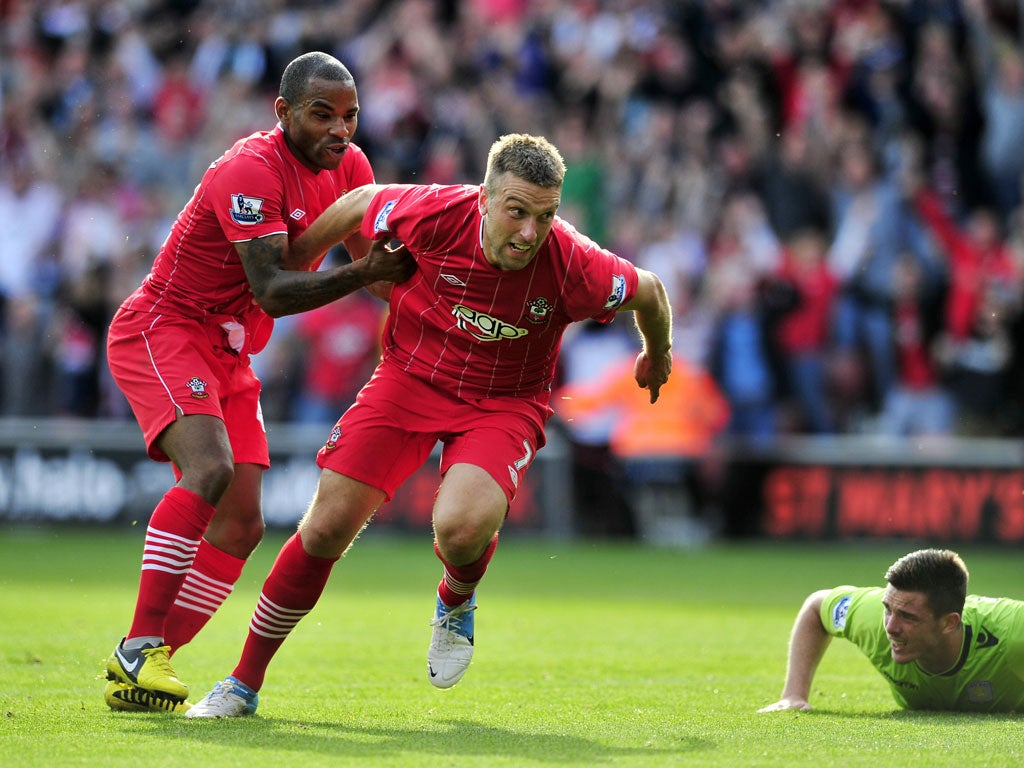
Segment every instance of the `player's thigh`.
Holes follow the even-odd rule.
[[[262,476],[265,468],[256,464],[244,463],[235,465],[232,480],[216,506],[216,510],[204,535],[210,543],[219,549],[240,558],[246,558],[262,540],[265,528],[261,505]]]
[[[484,471],[501,491],[506,507],[514,500],[520,484],[538,451],[545,443],[544,429],[531,419],[520,414],[479,412],[474,418],[465,421],[474,425],[444,438],[441,460],[441,470],[447,482],[451,469],[460,464],[470,464]],[[461,474],[454,478],[445,491],[444,500],[447,506],[472,504],[472,491],[476,491],[475,483],[462,481]],[[464,484],[472,489],[469,494],[462,491]]]
[[[336,557],[341,555],[351,544],[385,499],[385,493],[378,488],[327,468],[323,468],[314,496],[309,508],[301,520],[298,529],[305,551],[316,557]]]
[[[458,463],[449,467],[439,488],[433,510],[433,526],[439,547],[448,560],[474,560],[500,528],[507,514],[509,502],[503,489],[486,470],[473,464]]]
[[[191,477],[207,473],[230,474],[234,463],[228,434],[223,420],[219,415],[201,414],[181,415],[156,437],[155,446],[173,461],[179,476]]]

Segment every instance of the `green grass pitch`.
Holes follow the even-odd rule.
[[[694,551],[646,548],[638,545],[504,538],[479,593],[476,658],[462,683],[449,691],[434,690],[426,680],[425,657],[434,590],[440,571],[427,535],[395,538],[371,528],[337,567],[318,607],[301,623],[271,665],[256,718],[196,722],[165,714],[110,712],[102,701],[101,663],[127,627],[133,605],[143,531],[141,525],[128,530],[0,529],[0,766],[29,766],[246,766],[494,767],[671,766],[1012,766],[1024,764],[1024,725],[1019,718],[897,711],[884,682],[850,644],[834,642],[817,675],[810,713],[756,714],[758,707],[775,700],[781,688],[789,629],[800,602],[813,589],[844,583],[879,584],[887,564],[921,543],[900,542],[834,545],[724,544]],[[258,591],[285,534],[272,531],[248,565],[235,592],[199,637],[175,655],[175,667],[197,699],[234,667]],[[971,592],[1024,597],[1024,567],[1020,553],[1007,549],[960,548],[972,572]]]

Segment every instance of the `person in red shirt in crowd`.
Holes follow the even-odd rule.
[[[1014,349],[1011,327],[1020,313],[1019,297],[1010,295],[995,286],[986,291],[969,334],[966,338],[954,338],[948,333],[940,334],[934,346],[936,359],[943,381],[954,403],[956,432],[960,435],[986,436],[1015,434],[1015,421],[1012,406],[1008,408],[1008,395],[1012,384],[1011,377]]]
[[[302,343],[303,381],[293,409],[294,419],[301,423],[330,423],[352,403],[359,388],[370,376],[378,361],[385,306],[365,292],[359,291],[299,316],[292,334]]]
[[[671,371],[671,309],[664,286],[657,276],[598,246],[556,215],[566,167],[557,149],[542,137],[515,134],[502,137],[491,146],[483,185],[370,185],[341,198],[295,245],[317,253],[356,229],[372,240],[399,240],[418,263],[415,275],[392,290],[381,364],[334,428],[317,457],[322,473],[311,506],[278,556],[259,597],[240,660],[232,673],[186,713],[187,717],[236,717],[254,713],[269,663],[298,621],[316,605],[333,567],[382,503],[442,444],[441,479],[433,508],[434,550],[444,568],[437,590],[426,671],[433,686],[447,688],[459,682],[472,660],[477,589],[498,544],[498,534],[521,480],[544,441],[552,386],[563,333],[570,323],[590,318],[609,323],[622,310],[632,310],[644,345],[634,363],[634,380],[654,404]]]
[[[964,226],[959,225],[952,214],[945,208],[938,193],[918,184],[912,195],[916,211],[935,238],[946,258],[949,287],[946,305],[945,328],[954,340],[961,341],[969,336],[987,292],[992,289],[1019,295],[1021,274],[1011,250],[1003,239],[1000,224],[995,210],[985,206],[978,206],[971,211]]]
[[[351,141],[360,107],[352,74],[335,58],[315,51],[296,58],[284,70],[275,109],[278,126],[242,139],[209,166],[190,200],[179,215],[143,283],[121,305],[110,325],[107,350],[110,371],[135,413],[151,459],[172,462],[177,481],[156,506],[147,526],[136,605],[130,628],[107,660],[105,700],[113,709],[185,710],[188,689],[171,668],[170,655],[196,635],[232,590],[246,559],[262,538],[261,477],[270,460],[259,400],[260,386],[249,359],[266,345],[276,317],[313,309],[370,284],[406,279],[414,265],[402,254],[374,248],[357,233],[345,241],[357,262],[317,272],[321,257],[292,253],[289,244],[329,205],[354,188],[375,181],[367,158]]]
[[[896,435],[942,435],[951,432],[954,419],[953,401],[943,385],[935,356],[936,340],[942,330],[941,291],[927,279],[925,271],[913,255],[906,253],[896,263],[893,278],[893,323],[897,380],[883,398],[881,417],[882,433]]]
[[[167,62],[163,80],[153,99],[153,118],[159,137],[173,147],[189,142],[201,127],[206,107],[203,92],[190,82],[187,59],[181,54],[175,52]]]
[[[840,284],[827,265],[827,243],[822,232],[805,228],[792,237],[783,248],[782,262],[776,274],[777,279],[794,289],[796,296],[795,306],[779,322],[777,330],[779,347],[784,356],[793,402],[799,410],[799,427],[818,434],[833,432],[834,422],[828,401],[826,367],[832,314]]]

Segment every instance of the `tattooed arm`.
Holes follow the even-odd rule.
[[[404,249],[393,251],[382,248],[373,248],[366,257],[338,267],[312,272],[285,269],[289,246],[286,234],[269,236],[235,244],[245,270],[255,300],[268,315],[275,317],[293,314],[317,308],[359,289],[381,281],[400,282],[409,278],[416,264]]]

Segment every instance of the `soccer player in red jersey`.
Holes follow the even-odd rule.
[[[262,538],[261,477],[270,460],[259,400],[260,383],[250,367],[250,356],[264,348],[276,317],[316,308],[370,284],[404,279],[415,266],[407,256],[374,247],[358,233],[344,239],[354,262],[317,272],[323,255],[301,258],[289,246],[327,207],[353,189],[375,181],[368,159],[352,141],[360,107],[353,77],[340,61],[322,52],[302,54],[285,68],[275,104],[277,127],[242,139],[211,164],[173,226],[142,285],[122,303],[109,329],[108,357],[111,374],[129,402],[141,428],[150,458],[173,463],[177,482],[154,508],[146,533],[137,601],[130,629],[107,661],[107,701],[114,709],[184,709],[188,690],[171,669],[170,653],[191,640],[231,592],[245,561]]]
[[[427,669],[430,682],[444,689],[459,682],[473,653],[475,594],[497,544],[498,533],[523,476],[544,441],[551,389],[562,335],[569,323],[590,318],[609,323],[618,311],[632,310],[644,345],[633,367],[636,381],[654,403],[671,370],[671,311],[662,281],[594,243],[557,216],[565,167],[558,150],[543,138],[518,134],[502,137],[491,147],[484,184],[468,186],[369,185],[337,201],[294,246],[317,253],[356,230],[373,240],[399,240],[416,261],[416,273],[392,291],[380,366],[336,425],[317,457],[322,471],[314,498],[296,533],[285,543],[262,589],[241,658],[233,672],[187,712],[186,717],[231,717],[254,713],[268,663],[296,623],[315,606],[333,566],[375,512],[428,457],[438,441],[442,443],[441,480],[433,509],[434,549],[444,568],[436,599]]]

